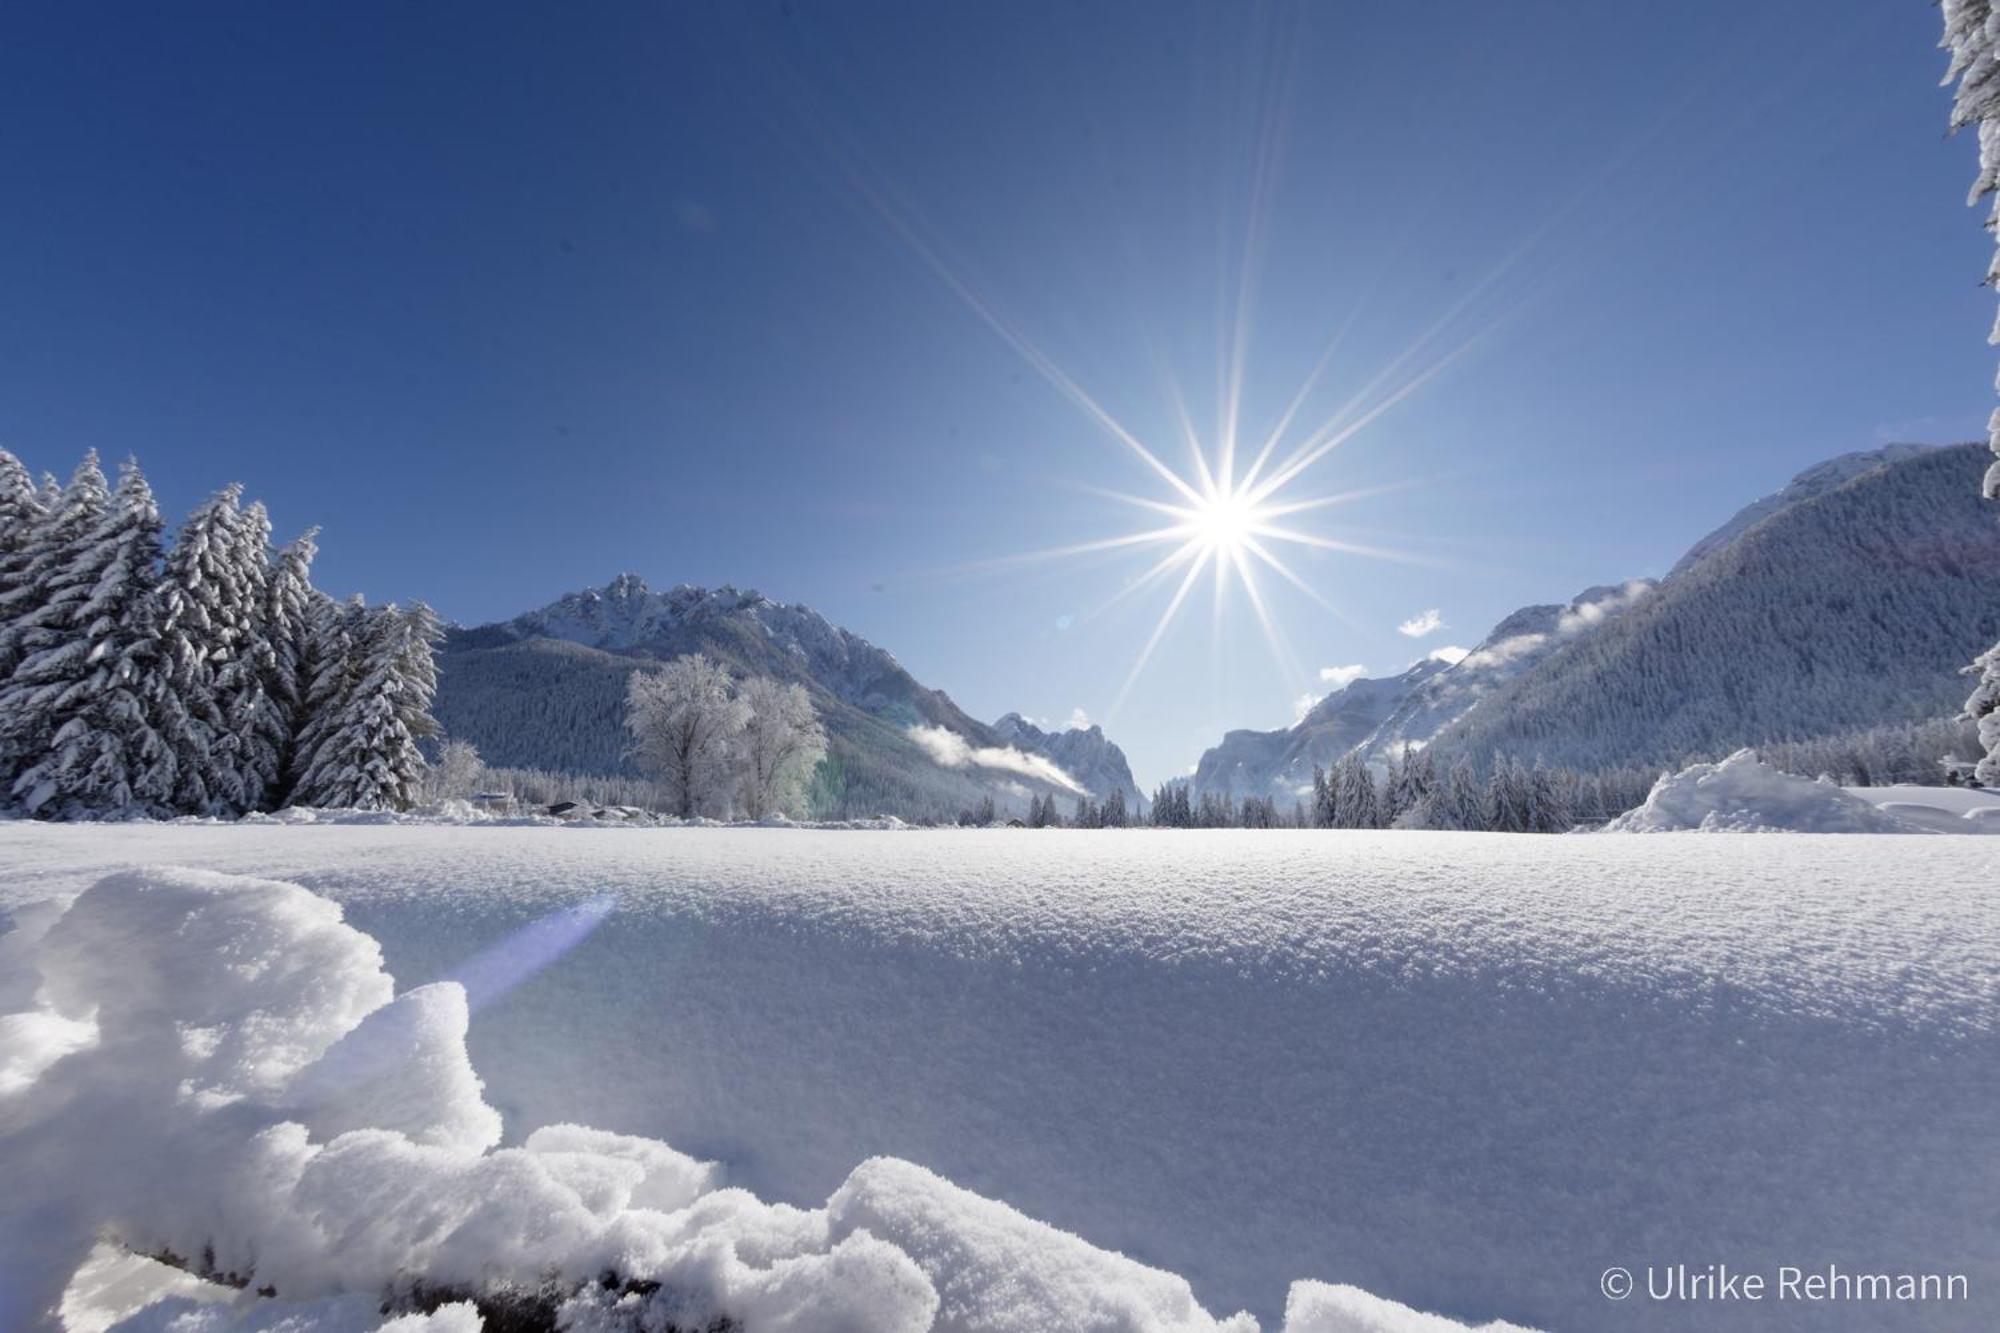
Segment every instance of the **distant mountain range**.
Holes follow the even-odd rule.
[[[1958,669],[2000,636],[2000,516],[1977,496],[1985,446],[1893,446],[1819,463],[1696,542],[1665,578],[1608,584],[1509,614],[1461,661],[1427,657],[1394,676],[1356,680],[1321,700],[1291,729],[1231,732],[1201,757],[1190,783],[1197,792],[1289,797],[1350,751],[1377,762],[1411,745],[1484,760],[1498,753],[1589,768],[1669,764],[1738,747],[1949,715],[1969,688]],[[589,774],[631,774],[622,717],[629,674],[683,653],[702,651],[740,674],[766,674],[807,686],[830,732],[830,759],[814,788],[815,814],[948,817],[990,795],[1002,809],[1023,809],[1031,795],[1103,799],[1116,789],[1135,810],[1142,798],[1123,753],[1095,726],[1048,731],[1014,712],[988,726],[913,678],[892,655],[809,609],[730,587],[653,589],[627,574],[503,623],[448,632],[436,712],[450,734],[474,742],[491,764]]]
[[[1779,492],[1750,504],[1691,548],[1665,578],[1591,588],[1567,603],[1530,606],[1508,616],[1456,665],[1426,659],[1393,677],[1357,680],[1323,699],[1294,727],[1273,732],[1233,731],[1201,757],[1192,783],[1198,791],[1289,796],[1351,750],[1378,761],[1410,744],[1484,760],[1498,753],[1589,768],[1668,764],[1737,747],[1941,716],[1956,711],[1969,687],[1958,671],[2000,635],[2000,514],[1979,498],[1978,481],[1990,458],[1983,444],[1939,448],[1903,444],[1839,457],[1806,470]]]
[[[704,652],[739,675],[760,674],[802,684],[811,692],[829,733],[829,759],[814,790],[815,813],[828,816],[893,813],[909,817],[948,817],[991,794],[1002,809],[1022,807],[1032,795],[1105,797],[1114,786],[1137,796],[1124,756],[1097,728],[1046,734],[1011,714],[997,729],[968,716],[944,693],[919,684],[892,655],[802,605],[778,603],[755,592],[681,586],[659,593],[628,573],[502,623],[450,630],[441,655],[437,715],[449,735],[475,743],[489,764],[589,774],[631,774],[623,723],[626,682],[632,672],[685,653]]]

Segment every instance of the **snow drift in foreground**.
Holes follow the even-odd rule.
[[[0,1100],[0,1328],[27,1328],[49,1317],[99,1241],[172,1262],[236,1293],[179,1291],[116,1324],[121,1330],[180,1333],[283,1328],[288,1333],[477,1333],[483,1320],[467,1297],[544,1293],[559,1327],[605,1333],[733,1321],[747,1333],[1100,1330],[1255,1330],[1248,1314],[1219,1322],[1199,1307],[1187,1282],[983,1199],[906,1160],[865,1160],[818,1210],[768,1203],[723,1182],[721,1169],[654,1140],[564,1124],[543,1125],[511,1149],[467,1055],[468,991],[450,980],[395,993],[376,941],[347,924],[338,905],[295,885],[192,870],[152,870],[107,876],[64,909],[17,911],[5,937]],[[1288,1333],[1462,1328],[1349,1289],[1300,1282],[1288,1302]]]
[[[1644,833],[1686,831],[1721,832],[1919,833],[1930,831],[1852,795],[1827,779],[1814,781],[1781,772],[1761,762],[1753,750],[1743,748],[1719,763],[1700,763],[1659,779],[1643,804],[1610,821],[1603,831]]]
[[[1992,1331],[2000,1285],[2000,918],[1995,843],[1983,838],[1799,834],[1783,837],[1535,837],[1457,833],[1203,830],[864,832],[698,828],[600,831],[502,827],[185,825],[69,826],[0,823],[0,907],[70,897],[131,866],[174,864],[291,881],[341,905],[345,922],[373,937],[400,986],[458,980],[473,1012],[465,1046],[513,1147],[541,1127],[573,1122],[675,1145],[762,1199],[817,1213],[863,1161],[892,1156],[1189,1283],[1199,1305],[1281,1327],[1293,1283],[1315,1277],[1465,1320],[1624,1333]],[[1726,1262],[1770,1273],[1807,1255],[1856,1271],[1918,1262],[1970,1275],[1972,1301],[1943,1305],[1606,1303],[1597,1280],[1610,1265]]]

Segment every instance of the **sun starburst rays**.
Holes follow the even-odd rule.
[[[1180,576],[1129,670],[1110,711],[1116,715],[1141,677],[1205,573],[1213,573],[1211,646],[1220,645],[1230,590],[1239,588],[1274,658],[1291,682],[1303,680],[1302,670],[1257,574],[1263,567],[1323,609],[1345,621],[1347,617],[1284,560],[1279,548],[1289,546],[1374,558],[1411,559],[1400,552],[1298,529],[1285,520],[1410,486],[1409,482],[1296,498],[1286,494],[1287,487],[1324,452],[1313,454],[1326,441],[1308,437],[1261,486],[1248,483],[1280,445],[1283,425],[1262,443],[1250,470],[1237,477],[1235,454],[1219,440],[1211,460],[1176,397],[1176,416],[1190,446],[1190,475],[1179,475],[1168,500],[1084,486],[1087,491],[1176,521],[1167,526],[1150,528],[1128,543],[1134,547],[1165,546],[1167,551],[1094,613],[1098,614],[1179,572]],[[1287,420],[1298,413],[1296,401],[1286,411]],[[1225,417],[1222,430],[1234,428]]]

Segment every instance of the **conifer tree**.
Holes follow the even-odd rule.
[[[1986,226],[2000,238],[2000,18],[1989,0],[1941,0],[1944,34],[1942,45],[1951,53],[1945,83],[1956,83],[1950,124],[1952,131],[1977,125],[1979,165],[1969,202],[1976,203],[1992,194],[1994,201]],[[1980,782],[2000,787],[2000,644],[1996,644],[1967,668],[1979,681],[1965,705],[1964,715],[1975,723],[1986,754],[1974,772]],[[1984,476],[1983,493],[1988,500],[2000,500],[2000,457],[1996,459]],[[2000,409],[1995,410],[1989,423],[1989,443],[1996,456],[2000,456]],[[1986,275],[1987,285],[2000,285],[2000,252],[1996,252]],[[1992,341],[2000,341],[2000,323],[1996,323]]]
[[[217,687],[218,677],[239,651],[248,593],[239,586],[236,564],[238,546],[237,509],[242,487],[231,484],[197,507],[184,522],[166,558],[162,587],[162,637],[175,691],[182,703],[187,725],[168,739],[175,752],[177,778],[176,807],[188,813],[228,814],[241,812],[227,720]]]
[[[285,805],[298,772],[298,750],[308,719],[306,711],[314,667],[313,652],[318,595],[310,581],[311,564],[317,553],[317,527],[301,535],[279,553],[267,581],[264,621],[268,653],[265,659],[264,690],[277,720],[278,731],[275,773],[265,797],[273,809]]]
[[[341,603],[316,590],[309,597],[305,614],[306,628],[301,644],[302,720],[293,745],[292,767],[288,776],[289,804],[312,804],[301,794],[305,778],[346,709],[348,700],[359,683],[366,609],[358,596]]]
[[[49,738],[48,749],[15,778],[13,793],[27,814],[57,818],[170,815],[174,786],[174,757],[159,728],[177,706],[159,647],[158,564],[161,551],[161,522],[152,494],[136,464],[127,463],[104,514],[68,564],[56,572],[48,590],[52,606],[63,611],[55,638],[20,662],[0,696],[0,713],[32,712]]]
[[[1378,800],[1374,779],[1358,754],[1350,753],[1342,761],[1335,775],[1335,818],[1337,827],[1357,829],[1378,827]]]
[[[0,627],[0,658],[13,664],[10,681],[32,657],[62,648],[84,630],[79,618],[91,592],[76,577],[96,543],[109,503],[109,490],[94,451],[89,452],[67,485],[51,496],[46,485],[38,502],[44,511],[29,533],[26,563],[14,592],[14,613]],[[53,740],[52,713],[46,705],[53,695],[39,690],[10,691],[0,710],[0,792],[12,793],[22,772],[45,756]]]
[[[1313,767],[1312,791],[1311,826],[1317,828],[1332,828],[1335,821],[1335,800],[1334,785],[1323,768],[1316,763]]]
[[[0,449],[0,682],[7,680],[17,659],[8,655],[12,638],[6,628],[16,616],[26,613],[33,604],[27,589],[27,573],[45,510],[33,479],[15,455]]]
[[[435,690],[435,647],[442,635],[433,612],[419,602],[406,611],[389,604],[366,611],[356,642],[360,650],[357,677],[300,783],[297,798],[306,804],[364,809],[405,809],[417,799],[425,765],[418,743],[437,732],[429,710]]]
[[[269,518],[261,501],[239,509],[233,525],[232,578],[240,603],[232,608],[238,634],[237,651],[218,668],[215,684],[217,703],[224,717],[226,735],[219,751],[232,788],[231,800],[236,812],[269,809],[282,784],[282,755],[288,744],[286,719],[268,691],[278,668],[269,619],[272,560]]]

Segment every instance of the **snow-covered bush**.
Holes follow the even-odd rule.
[[[0,1328],[27,1329],[46,1321],[99,1242],[158,1257],[218,1285],[143,1308],[119,1328],[178,1333],[284,1328],[289,1333],[477,1333],[482,1304],[540,1311],[547,1326],[606,1333],[729,1325],[751,1333],[1039,1333],[1047,1329],[1253,1331],[1248,1315],[1218,1321],[1201,1308],[1185,1280],[1091,1245],[901,1160],[865,1160],[817,1210],[769,1204],[723,1182],[721,1171],[656,1141],[558,1123],[509,1148],[466,1052],[467,991],[452,981],[395,993],[375,941],[343,921],[340,907],[295,885],[191,870],[153,870],[105,877],[66,908],[20,912],[0,942],[0,1003],[17,1010],[0,1024]],[[1307,1289],[1294,1331],[1453,1328],[1395,1305]]]

